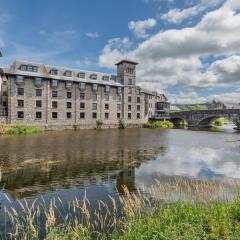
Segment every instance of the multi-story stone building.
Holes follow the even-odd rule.
[[[132,61],[124,60],[116,64],[117,68],[117,74],[113,75],[95,72],[85,71],[60,67],[55,67],[44,64],[38,64],[22,61],[15,61],[10,68],[2,68],[0,74],[0,107],[0,121],[10,124],[25,124],[43,126],[50,128],[57,128],[55,127],[67,128],[77,126],[81,128],[91,128],[96,127],[96,120],[102,119],[105,127],[117,127],[120,119],[125,119],[128,125],[141,125],[156,115],[164,117],[169,110],[169,106],[165,95],[143,89],[136,85],[136,69],[137,63]]]

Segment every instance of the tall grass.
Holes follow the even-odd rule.
[[[29,134],[39,133],[43,132],[43,129],[38,127],[23,125],[0,125],[0,135],[12,135]]]
[[[62,223],[59,223],[57,216],[62,210],[57,206],[62,205],[61,199],[53,199],[47,207],[43,199],[43,205],[36,204],[36,200],[30,205],[25,201],[18,201],[22,211],[17,211],[12,207],[5,210],[10,220],[12,226],[12,230],[6,233],[9,239],[40,239],[41,232],[44,232],[45,239],[53,240],[70,239],[81,239],[85,240],[96,239],[130,240],[149,239],[179,239],[183,240],[202,239],[240,239],[240,185],[239,181],[230,180],[222,182],[214,181],[204,181],[177,177],[167,181],[163,179],[156,180],[155,184],[148,188],[141,187],[136,192],[132,193],[123,185],[123,194],[119,194],[115,197],[109,196],[109,204],[99,200],[96,208],[92,209],[86,194],[82,200],[76,199],[68,204],[67,214],[62,213]],[[39,223],[44,219],[44,224]],[[42,207],[45,211],[40,211]]]

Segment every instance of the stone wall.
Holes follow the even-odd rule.
[[[7,117],[3,116],[0,116],[0,124],[7,124]]]

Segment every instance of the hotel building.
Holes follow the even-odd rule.
[[[165,95],[144,89],[136,85],[136,67],[138,63],[127,60],[123,60],[116,64],[117,68],[117,74],[113,75],[67,68],[50,66],[45,64],[39,64],[23,61],[16,61],[8,68],[0,68],[0,123],[13,124],[23,124],[41,126],[48,128],[72,128],[73,126],[81,128],[95,128],[98,119],[103,120],[103,127],[117,127],[120,119],[125,119],[128,126],[135,126],[143,124],[152,118],[166,118],[169,111],[169,104]]]

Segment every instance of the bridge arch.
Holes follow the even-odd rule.
[[[211,116],[206,116],[199,120],[198,124],[196,125],[199,127],[205,128],[212,127],[214,122],[219,118],[223,117],[218,115],[213,116],[215,115]]]
[[[174,124],[174,126],[178,127],[181,126],[186,125],[187,121],[185,118],[181,117],[174,117],[169,120]]]

